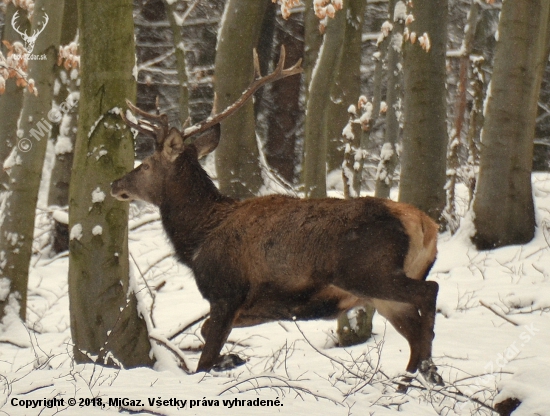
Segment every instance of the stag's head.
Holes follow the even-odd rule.
[[[166,134],[159,135],[155,145],[155,152],[150,156],[144,159],[140,165],[124,176],[111,184],[111,194],[119,200],[124,201],[141,200],[158,205],[162,203],[165,192],[170,185],[180,182],[177,175],[182,173],[182,164],[195,165],[191,168],[197,168],[198,160],[208,154],[216,148],[219,142],[220,132],[220,126],[218,122],[201,133],[194,134],[187,129],[182,132],[175,128],[166,129]],[[139,124],[142,128],[145,122],[141,119]],[[132,104],[128,103],[130,108],[137,110]],[[186,140],[196,137],[192,142]],[[123,116],[128,124],[127,118]]]
[[[17,25],[17,20],[19,16],[19,11],[17,11],[13,16],[11,21],[13,29],[20,35],[25,43],[25,48],[29,54],[33,53],[36,41],[38,37],[44,30],[46,26],[49,21],[49,16],[46,14],[44,14],[44,18],[41,26],[33,31],[32,35],[28,35],[26,29],[24,33],[20,29],[19,25]]]
[[[302,72],[301,61],[284,70],[285,50],[282,46],[279,62],[272,73],[262,77],[260,73],[257,55],[254,50],[254,60],[255,76],[254,80],[237,101],[218,114],[213,115],[204,121],[181,131],[175,128],[169,128],[167,115],[163,114],[150,114],[136,107],[127,100],[127,104],[132,113],[139,117],[139,120],[123,112],[121,115],[126,124],[139,132],[155,139],[155,152],[147,158],[136,168],[120,179],[111,184],[111,195],[122,201],[141,200],[158,205],[162,203],[163,193],[166,188],[167,181],[173,180],[174,176],[185,170],[181,163],[193,164],[197,166],[198,160],[211,152],[217,147],[220,137],[220,122],[235,112],[251,98],[256,90],[265,84]],[[217,110],[214,105],[213,114]]]

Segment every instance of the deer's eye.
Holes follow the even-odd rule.
[[[142,167],[144,170],[148,170],[150,166],[147,164],[143,164]]]

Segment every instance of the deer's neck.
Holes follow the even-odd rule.
[[[200,166],[196,161],[196,166],[186,166],[170,180],[164,190],[163,202],[160,207],[163,225],[171,241],[180,260],[190,267],[194,255],[200,247],[202,243],[211,230],[217,227],[227,214],[234,202],[231,198],[223,196],[215,186],[204,170]]]

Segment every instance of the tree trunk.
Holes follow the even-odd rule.
[[[13,79],[6,82],[6,89],[4,93],[0,95],[0,163],[1,165],[7,159],[13,147],[16,143],[17,122],[22,108],[23,98],[23,87],[17,87]],[[7,40],[12,44],[16,41],[21,41],[20,36],[13,29],[11,22],[12,18],[16,11],[19,11],[19,17],[20,29],[24,31],[30,28],[29,22],[26,18],[26,12],[22,9],[16,7],[10,2],[6,7],[5,22],[1,40]],[[0,164],[0,199],[3,193],[6,189],[9,181],[8,173],[2,169]],[[3,55],[7,56],[7,49],[1,45]]]
[[[0,317],[16,311],[24,321],[26,317],[27,291],[29,268],[32,250],[35,214],[42,171],[51,125],[47,118],[52,103],[53,83],[56,71],[57,54],[61,32],[61,26],[64,2],[57,0],[36,0],[35,11],[31,30],[39,30],[43,26],[45,13],[49,16],[49,22],[43,31],[37,38],[33,54],[46,59],[29,60],[29,78],[34,79],[38,95],[25,91],[21,116],[18,125],[21,136],[11,156],[10,180],[5,201],[4,220],[0,230],[0,277],[9,280],[9,295],[0,300]]]
[[[48,204],[63,207],[68,205],[68,197],[74,146],[76,136],[77,114],[76,97],[70,95],[78,90],[78,69],[66,69],[62,67],[58,68],[57,81],[61,87],[54,99],[62,117],[59,124],[54,126],[52,131],[56,131],[57,135],[52,135],[56,145],[55,151],[56,155],[55,163],[52,171],[48,199]],[[77,13],[77,0],[65,0],[65,3],[60,44],[64,46],[75,40],[77,34],[78,24],[76,17]],[[63,110],[70,107],[70,110],[63,112]]]
[[[305,193],[307,197],[317,198],[326,197],[327,153],[328,141],[326,136],[327,118],[327,112],[330,99],[330,93],[334,74],[338,66],[340,51],[344,39],[346,24],[346,14],[348,10],[348,1],[346,0],[342,10],[336,12],[335,18],[329,20],[317,62],[313,71],[312,79],[309,88],[309,93],[306,114],[303,172],[305,187]]]
[[[315,67],[323,40],[323,36],[320,32],[319,27],[319,19],[316,17],[313,5],[313,1],[305,1],[304,22],[304,58],[303,62],[304,74],[304,81],[306,97],[306,103],[309,96],[309,91],[314,67]]]
[[[180,120],[182,126],[189,117],[189,99],[188,78],[185,59],[185,50],[180,26],[179,26],[175,15],[177,6],[177,2],[166,0],[164,0],[164,3],[169,24],[172,32],[173,42],[175,48],[176,66],[178,77],[179,90],[178,93],[178,99]]]
[[[375,196],[383,198],[389,198],[391,189],[393,184],[393,177],[398,161],[396,146],[398,142],[400,131],[400,122],[398,114],[401,113],[401,105],[402,91],[400,83],[402,76],[401,66],[402,62],[403,33],[405,24],[405,16],[397,14],[395,9],[396,1],[391,0],[389,4],[389,14],[393,27],[390,38],[387,55],[387,87],[386,102],[387,106],[386,115],[386,119],[385,142],[382,148],[381,155],[376,177]]]
[[[438,220],[445,205],[446,153],[448,140],[446,121],[446,64],[445,60],[447,33],[447,21],[448,11],[447,0],[416,0],[412,10],[415,20],[409,27],[410,33],[415,32],[418,38],[427,32],[432,46],[428,52],[422,48],[418,39],[413,45],[410,41],[404,44],[404,114],[403,147],[401,156],[400,201],[412,204],[429,214],[433,218]]]
[[[542,0],[503,1],[499,27],[499,38],[496,48],[493,74],[486,107],[486,116],[482,134],[480,170],[473,207],[476,231],[473,241],[479,249],[487,249],[513,244],[525,244],[534,237],[535,217],[531,183],[533,140],[537,106],[542,74],[548,59],[548,45],[550,2]]]
[[[264,1],[252,0],[229,0],[225,7],[223,23],[218,36],[218,43],[215,64],[215,90],[217,101],[217,113],[237,100],[253,79],[253,48],[257,45],[264,14],[268,3]],[[259,162],[259,153],[256,139],[254,109],[253,102],[248,102],[231,117],[221,123],[221,139],[215,154],[216,158],[216,169],[221,192],[232,197],[243,198],[254,196],[263,184]]]
[[[109,196],[110,183],[133,168],[133,136],[120,117],[119,112],[126,108],[124,99],[136,100],[136,81],[132,75],[135,64],[135,50],[131,0],[79,0],[78,7],[81,59],[81,88],[78,129],[73,170],[79,174],[72,177],[70,188],[69,220],[70,224],[69,291],[71,327],[75,361],[79,363],[93,362],[119,367],[151,366],[150,345],[145,321],[138,315],[135,295],[130,287],[128,252],[128,205]]]
[[[366,0],[349,0],[349,7],[346,18],[344,40],[340,48],[340,54],[337,73],[331,89],[331,95],[327,111],[327,135],[328,143],[327,156],[328,172],[341,167],[344,153],[342,145],[342,131],[348,120],[348,106],[356,104],[361,92],[361,76],[362,32]]]
[[[268,125],[265,148],[267,161],[287,182],[293,183],[295,179],[295,171],[297,160],[296,144],[300,127],[303,120],[301,116],[301,106],[300,102],[302,77],[294,76],[286,79],[282,82],[277,82],[269,85],[270,108],[266,116]],[[285,45],[287,62],[294,63],[303,56],[303,42],[298,37],[304,37],[300,30],[303,26],[297,15],[293,13],[285,23],[285,28],[289,26],[293,29],[289,30],[276,30],[277,49],[280,49],[280,45]],[[278,62],[279,54],[274,55],[274,63]]]

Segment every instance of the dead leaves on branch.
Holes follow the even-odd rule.
[[[5,40],[2,42],[8,50],[7,57],[5,57],[0,51],[0,94],[3,94],[5,90],[6,81],[12,77],[18,87],[27,87],[30,93],[37,95],[37,91],[34,80],[28,78],[28,54],[23,44],[19,42],[14,42],[12,45],[9,41]]]

